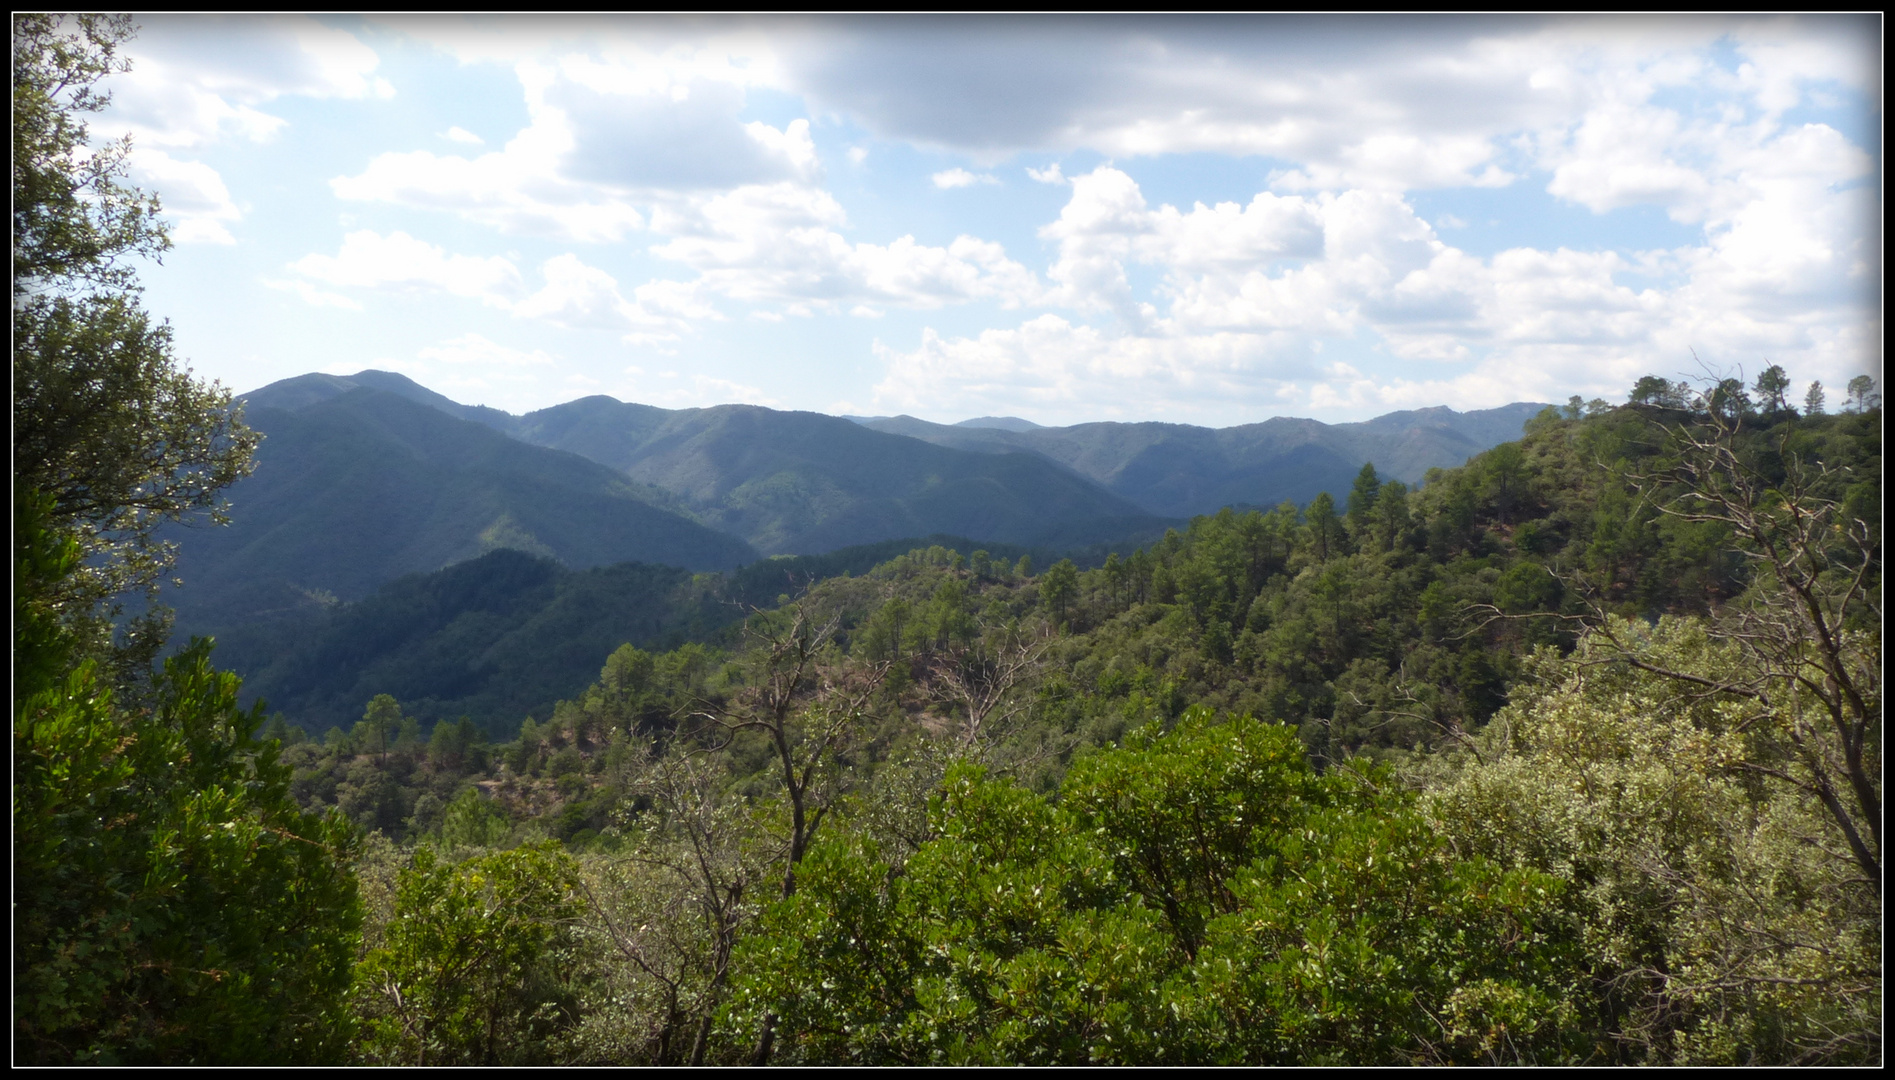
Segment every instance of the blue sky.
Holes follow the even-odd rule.
[[[194,370],[240,391],[308,371],[397,370],[459,400],[523,412],[594,393],[674,408],[738,401],[834,413],[915,415],[939,421],[1006,413],[1053,425],[1114,418],[1228,426],[1285,414],[1343,422],[1410,407],[1622,396],[1641,374],[1754,373],[1770,363],[1835,388],[1865,371],[1881,380],[1881,25],[1874,19],[1125,18],[551,19],[145,17],[94,136],[133,136],[133,180],[162,196],[177,246],[144,274],[147,305],[170,321]]]

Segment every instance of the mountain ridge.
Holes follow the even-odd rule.
[[[192,585],[175,600],[180,630],[211,631],[313,604],[355,599],[402,575],[432,571],[503,547],[553,558],[575,569],[634,561],[704,569],[730,569],[759,557],[747,544],[664,506],[671,498],[583,457],[522,442],[429,404],[366,385],[315,384],[294,411],[250,400],[245,420],[264,435],[252,474],[229,488],[232,525],[222,528],[171,527],[163,537],[179,544],[178,574]]]
[[[1418,485],[1432,467],[1453,467],[1498,443],[1521,437],[1526,421],[1548,406],[1530,401],[1463,413],[1443,405],[1393,412],[1364,421],[1329,425],[1309,418],[1281,417],[1221,429],[1157,421],[1103,421],[1049,428],[1013,417],[982,417],[943,425],[910,417],[840,417],[742,404],[673,410],[595,395],[517,416],[483,406],[462,406],[395,373],[366,371],[353,376],[301,376],[251,392],[267,400],[338,392],[348,383],[376,386],[480,423],[528,443],[575,452],[679,497],[678,510],[741,536],[767,554],[934,532],[970,533],[969,522],[891,506],[888,477],[875,492],[849,492],[834,485],[836,471],[892,456],[920,465],[915,452],[884,443],[864,445],[850,427],[911,439],[945,449],[994,456],[1025,454],[1052,464],[1122,502],[1089,517],[1138,529],[1136,518],[1183,519],[1231,505],[1273,505],[1346,489],[1364,463],[1374,463],[1382,476]],[[841,454],[783,455],[765,462],[739,445],[739,428],[761,437],[771,426],[769,440],[809,445],[820,433],[845,449]],[[988,538],[1026,543],[1042,542],[1016,520],[985,523],[1004,530]],[[830,520],[797,522],[812,507]],[[1004,469],[1015,483],[1025,478],[1018,463]],[[879,509],[842,503],[881,500]]]

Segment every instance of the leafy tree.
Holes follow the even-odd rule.
[[[1191,709],[1170,734],[1151,729],[1075,769],[1058,804],[963,765],[951,770],[931,810],[936,836],[898,867],[873,842],[832,840],[811,853],[798,894],[772,906],[745,948],[734,1016],[775,1010],[787,1057],[800,1062],[1118,1064],[1561,1060],[1572,956],[1568,940],[1542,926],[1560,890],[1546,875],[1457,860],[1383,773],[1313,772],[1292,729],[1241,718],[1218,724],[1207,709]]]
[[[627,964],[615,990],[651,1004],[629,1051],[656,1064],[704,1064],[711,1051],[713,1022],[724,997],[740,935],[755,915],[771,875],[773,847],[761,816],[738,800],[723,797],[727,773],[718,761],[672,748],[634,767],[629,790],[645,809],[623,814],[632,843],[628,857],[610,860],[600,868],[598,888],[587,895],[613,949]]]
[[[1758,375],[1754,385],[1762,411],[1768,415],[1775,415],[1789,410],[1785,396],[1791,384],[1789,377],[1780,365],[1771,365]]]
[[[1782,734],[1812,702],[1779,701],[1766,712],[1743,690],[1755,682],[1746,647],[1719,639],[1703,621],[1667,618],[1655,626],[1614,620],[1565,659],[1549,648],[1535,656],[1511,703],[1475,742],[1476,761],[1426,797],[1427,808],[1459,850],[1570,881],[1561,902],[1585,949],[1596,994],[1570,1022],[1576,1033],[1593,1033],[1606,1060],[1727,1064],[1877,1062],[1880,1057],[1880,879],[1864,874],[1815,783],[1765,783],[1796,768]]]
[[[1824,414],[1826,402],[1825,391],[1820,381],[1812,381],[1806,393],[1804,401],[1804,412],[1806,416],[1820,416]]]
[[[356,974],[356,995],[365,1016],[361,1052],[372,1062],[419,1065],[528,1063],[546,1059],[546,1042],[571,1025],[580,962],[573,946],[573,923],[581,912],[576,864],[552,842],[476,858],[458,865],[442,862],[431,848],[422,847],[399,877],[394,918],[387,929],[385,943],[365,957]]]
[[[510,824],[505,815],[495,810],[477,788],[470,785],[462,790],[447,807],[442,816],[439,831],[441,842],[451,847],[488,848],[501,844],[510,831]]]
[[[174,553],[153,534],[159,524],[205,510],[214,522],[226,520],[218,492],[248,471],[257,436],[244,426],[225,389],[195,381],[173,358],[169,326],[154,325],[137,304],[131,256],[155,257],[168,246],[156,199],[123,183],[129,142],[89,146],[82,114],[101,110],[109,98],[98,86],[103,77],[129,68],[118,47],[133,34],[126,16],[29,14],[14,18],[14,204],[13,409],[15,484],[51,496],[50,523],[81,544],[82,565],[57,583],[60,615],[73,625],[86,625],[93,649],[103,648],[112,612],[97,610],[128,589],[154,592]],[[160,624],[146,623],[134,635],[134,657],[150,658],[161,640]]]
[[[1750,701],[1774,720],[1758,729],[1780,760],[1758,770],[1818,794],[1866,880],[1880,882],[1882,868],[1880,603],[1881,563],[1878,528],[1822,491],[1833,484],[1832,467],[1806,462],[1780,442],[1770,474],[1738,439],[1738,426],[1713,410],[1709,425],[1670,429],[1677,456],[1664,474],[1641,477],[1638,485],[1654,493],[1667,488],[1679,494],[1658,504],[1662,512],[1680,520],[1728,528],[1759,572],[1745,602],[1732,611],[1725,632],[1742,644],[1748,661],[1741,676],[1708,683],[1700,676],[1676,676]],[[1623,636],[1605,621],[1597,632],[1616,642]],[[1649,667],[1627,643],[1628,663]]]
[[[331,1061],[341,1057],[351,1027],[344,997],[362,915],[349,865],[358,840],[345,820],[301,812],[289,794],[290,769],[278,763],[276,743],[256,740],[263,711],[237,709],[238,679],[209,667],[209,644],[200,640],[167,662],[151,688],[149,705],[127,708],[46,600],[44,580],[75,572],[83,546],[51,528],[49,499],[27,500],[16,522],[16,635],[13,806],[15,1052],[21,1060],[43,1063],[275,1063]]]
[[[121,649],[111,647],[112,598],[129,588],[154,588],[171,554],[153,538],[156,525],[201,509],[220,515],[217,491],[245,472],[255,439],[230,410],[228,394],[176,370],[167,332],[138,311],[128,255],[154,256],[165,248],[155,200],[122,184],[128,144],[88,146],[81,114],[104,107],[99,80],[126,67],[116,48],[132,33],[128,17],[23,15],[14,17],[14,463],[15,467],[14,906],[15,1049],[21,1059],[44,1063],[278,1063],[339,1059],[351,1025],[342,994],[362,915],[349,863],[358,841],[345,820],[300,812],[276,741],[257,740],[263,710],[237,709],[238,679],[209,667],[209,643],[197,640],[153,673],[147,667],[163,640],[161,618],[146,619]]]
[[[1069,559],[1061,559],[1040,576],[1040,592],[1042,601],[1056,626],[1066,620],[1067,610],[1078,593],[1078,572],[1075,564]]]
[[[1667,408],[1683,408],[1684,402],[1675,384],[1655,375],[1640,377],[1628,397],[1629,404]]]
[[[1319,561],[1326,562],[1336,541],[1340,538],[1340,523],[1335,512],[1334,498],[1328,493],[1323,491],[1306,508],[1305,517],[1313,545],[1317,551]]]
[[[1852,378],[1847,386],[1851,410],[1858,413],[1866,412],[1880,404],[1880,395],[1875,392],[1875,380],[1867,375],[1859,375]]]
[[[1357,476],[1347,500],[1346,518],[1351,535],[1365,539],[1370,515],[1375,507],[1382,485],[1372,463],[1366,463]]]
[[[1700,404],[1712,415],[1728,422],[1740,422],[1751,415],[1754,406],[1740,378],[1725,378],[1716,381],[1707,394],[1703,395]]]
[[[1490,500],[1496,508],[1499,521],[1503,524],[1510,524],[1527,482],[1527,463],[1519,443],[1502,443],[1480,458]]]
[[[378,694],[369,703],[362,719],[372,740],[371,748],[378,752],[384,769],[387,763],[387,751],[402,726],[403,719],[400,707],[395,698],[387,694]]]

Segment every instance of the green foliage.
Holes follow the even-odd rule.
[[[224,521],[220,490],[245,473],[256,441],[221,388],[196,382],[173,359],[170,333],[139,310],[130,256],[154,257],[167,247],[154,198],[123,184],[129,142],[89,145],[81,115],[105,106],[99,80],[128,67],[118,49],[132,32],[126,16],[14,16],[14,339],[15,661],[13,755],[15,1056],[36,1064],[254,1064],[332,1062],[343,1058],[352,1023],[345,998],[362,915],[349,865],[358,839],[345,819],[300,811],[275,740],[258,741],[262,709],[240,710],[237,677],[210,668],[210,643],[198,639],[152,673],[148,663],[163,643],[164,618],[155,611],[111,641],[116,598],[129,589],[153,595],[174,554],[154,530],[200,511]]]
[[[1077,568],[1070,559],[1063,559],[1047,569],[1040,579],[1040,597],[1056,625],[1064,621],[1067,608],[1078,593],[1078,575]]]
[[[133,284],[131,268],[115,261],[124,254],[155,255],[168,247],[154,197],[123,184],[130,140],[89,146],[82,114],[104,109],[110,97],[97,86],[105,76],[130,70],[130,63],[117,49],[134,34],[129,16],[20,14],[13,19],[13,174],[14,274],[16,294],[71,282],[124,290]]]
[[[565,571],[555,564],[517,551],[501,550],[430,575],[399,580],[359,603],[275,625],[255,627],[221,636],[220,648],[246,676],[246,689],[315,731],[359,720],[364,702],[383,692],[397,697],[424,724],[466,715],[492,738],[504,738],[525,714],[547,716],[560,698],[578,697],[599,673],[601,660],[628,640],[645,647],[677,645],[683,637],[709,637],[740,618],[714,585],[672,568],[630,564],[585,571]]]
[[[289,769],[277,762],[275,745],[255,740],[262,712],[237,709],[237,679],[209,667],[209,645],[201,640],[168,661],[152,687],[150,707],[127,708],[90,659],[69,666],[76,642],[29,600],[17,627],[26,663],[16,670],[13,780],[15,1048],[21,1060],[43,1063],[308,1063],[339,1059],[351,1026],[344,1000],[361,914],[348,864],[358,841],[346,821],[301,812],[289,795]],[[79,547],[27,514],[17,543],[25,586],[38,574],[70,572]],[[22,586],[15,605],[36,591]]]
[[[382,945],[368,954],[356,971],[356,992],[365,1027],[357,1050],[371,1063],[425,1065],[530,1063],[545,1059],[547,1043],[571,1025],[581,967],[570,925],[580,912],[576,864],[554,845],[546,844],[476,858],[457,865],[441,862],[430,848],[420,848],[399,877],[392,920]]]
[[[1875,380],[1867,375],[1859,375],[1852,378],[1847,385],[1850,410],[1857,413],[1864,413],[1880,406],[1880,395],[1875,389]]]
[[[1205,922],[1234,906],[1230,885],[1238,871],[1260,857],[1312,808],[1327,804],[1332,785],[1324,785],[1306,763],[1302,745],[1293,727],[1240,721],[1217,725],[1208,709],[1189,710],[1169,733],[1147,727],[1125,737],[1118,752],[1097,753],[1080,761],[1066,777],[1062,802],[1096,827],[1122,881],[1165,919],[1171,934],[1188,954],[1195,954],[1203,940]]]
[[[1563,940],[1538,925],[1560,888],[1550,877],[1455,860],[1406,801],[1345,773],[1321,779],[1309,770],[1293,733],[1244,718],[1217,725],[1206,710],[1191,710],[1171,735],[1151,732],[1074,770],[1061,806],[966,768],[951,771],[932,813],[936,836],[897,868],[870,841],[820,847],[805,865],[798,894],[772,906],[744,947],[733,1020],[773,1011],[790,1059],[810,1063],[1225,1063],[1558,1060],[1572,958]]]
[[[936,544],[800,590],[789,560],[772,560],[743,585],[777,599],[736,634],[674,648],[623,637],[590,653],[597,683],[533,715],[480,773],[445,720],[427,747],[398,736],[382,762],[372,732],[286,748],[312,800],[337,802],[399,843],[432,836],[467,853],[541,835],[566,842],[588,899],[572,928],[590,961],[544,977],[563,991],[540,1027],[518,1017],[517,1059],[585,1063],[1347,1063],[1862,1062],[1879,1060],[1879,842],[1867,825],[1879,817],[1879,426],[1875,414],[1813,417],[1765,408],[1733,420],[1660,402],[1619,409],[1581,401],[1540,415],[1523,441],[1409,488],[1377,477],[1346,524],[1328,504],[1207,515],[1128,555],[1031,571]],[[1780,603],[1804,590],[1826,632]],[[697,579],[698,596],[735,596],[736,579]],[[1698,479],[1713,435],[1734,457]],[[376,945],[396,926],[393,869]],[[1661,613],[1710,613],[1717,624],[1659,621]]]
[[[1862,877],[1814,785],[1776,782],[1792,765],[1771,747],[1772,731],[1789,720],[1730,690],[1747,678],[1740,649],[1712,637],[1701,621],[1665,619],[1653,627],[1614,623],[1612,638],[1589,637],[1569,660],[1545,649],[1477,746],[1481,757],[1427,799],[1429,811],[1461,850],[1571,881],[1566,901],[1601,995],[1597,1039],[1616,1060],[1737,1064],[1877,1061],[1880,1057],[1880,883]],[[1778,709],[1805,710],[1811,701],[1788,699]]]
[[[123,183],[130,140],[90,146],[82,116],[106,106],[99,80],[130,67],[118,49],[133,33],[127,16],[25,14],[13,18],[13,455],[15,484],[47,495],[51,522],[80,546],[84,561],[49,587],[61,620],[85,637],[87,650],[102,655],[109,648],[115,597],[132,589],[154,594],[176,551],[156,536],[157,526],[204,510],[213,521],[227,521],[219,491],[247,472],[257,440],[220,386],[196,382],[174,359],[168,326],[155,326],[138,305],[131,256],[154,257],[168,247],[155,198]],[[162,641],[162,618],[134,627],[121,667],[147,663]]]

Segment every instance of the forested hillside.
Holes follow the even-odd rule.
[[[837,550],[820,556],[776,556],[727,573],[698,573],[637,562],[573,571],[552,560],[505,547],[436,572],[397,579],[358,602],[306,606],[217,635],[219,663],[244,678],[243,704],[264,701],[312,731],[354,725],[365,701],[379,693],[395,694],[423,725],[468,718],[488,737],[509,738],[527,716],[547,717],[558,700],[579,695],[598,673],[598,658],[624,642],[662,651],[690,642],[719,642],[755,608],[769,606],[823,578],[863,572],[920,544],[973,552],[984,545],[962,538],[940,536]],[[1024,549],[989,544],[1012,559],[1031,554]],[[1054,560],[1039,552],[1043,566]]]
[[[1882,1064],[1882,408],[1873,378],[1858,374],[1834,415],[1819,382],[1792,408],[1784,369],[1690,385],[1645,377],[1619,406],[1573,399],[1463,464],[1413,476],[1370,461],[1306,498],[1216,510],[1128,543],[1103,530],[1153,526],[1121,497],[1041,454],[956,450],[826,417],[735,407],[666,413],[594,398],[522,419],[457,405],[395,376],[303,377],[241,404],[184,368],[136,279],[170,245],[156,199],[127,184],[132,146],[87,136],[134,28],[126,15],[14,15],[13,1058],[31,1065],[680,1065],[684,1064],[1867,1065]],[[1099,461],[1163,488],[1194,435],[1141,427],[1141,446],[1095,430]],[[225,642],[174,639],[160,594],[184,601],[181,625],[247,622]],[[872,545],[767,560],[716,523],[775,548],[882,536]],[[513,425],[611,457],[612,466],[508,436]],[[978,538],[893,539],[941,521],[972,523]],[[1017,423],[966,431],[1067,438]]]
[[[735,535],[767,553],[806,553],[936,533],[978,537],[991,542],[1074,548],[1155,539],[1171,521],[1233,505],[1270,506],[1289,498],[1299,503],[1349,483],[1364,462],[1375,461],[1386,477],[1417,484],[1429,468],[1455,466],[1492,445],[1518,437],[1526,420],[1544,406],[1524,404],[1461,414],[1445,408],[1392,413],[1363,423],[1333,425],[1287,418],[1217,430],[1173,424],[1089,424],[1063,428],[932,424],[910,418],[840,418],[746,406],[670,410],[594,396],[517,417],[491,408],[460,405],[397,374],[368,370],[349,377],[313,374],[277,382],[244,395],[251,408],[301,411],[364,388],[389,393],[534,445],[568,451],[614,468],[650,490],[656,503]]]
[[[534,873],[570,875],[579,926],[537,969],[563,1021],[516,1019],[500,1061],[1496,1062],[1865,1061],[1879,1057],[1879,531],[1880,410],[1817,418],[1753,411],[1733,419],[1660,405],[1543,412],[1525,437],[1412,489],[1363,469],[1348,492],[1261,512],[1222,512],[1089,570],[934,547],[824,581],[710,640],[665,650],[617,647],[592,686],[502,741],[467,723],[420,724],[396,697],[377,698],[362,721],[316,740],[278,717],[299,795],[387,838],[362,871],[388,918],[488,863],[553,859]],[[373,1060],[415,1060],[417,1005],[365,989],[363,1051]],[[436,960],[404,949],[400,979],[427,980]],[[1812,627],[1832,634],[1834,649],[1802,652]]]
[[[768,554],[805,554],[936,533],[973,536],[999,543],[1068,546],[1162,533],[1165,522],[1067,469],[1030,454],[970,453],[868,430],[841,418],[747,406],[669,410],[593,396],[521,416],[457,404],[396,374],[368,371],[349,378],[308,374],[246,394],[253,408],[312,410],[364,389],[379,390],[486,427],[525,444],[568,452],[615,469],[666,508],[685,513]],[[718,563],[647,555],[649,559],[700,568]]]
[[[263,435],[252,474],[231,487],[229,497],[236,511],[228,528],[171,527],[163,535],[180,547],[179,572],[195,586],[168,596],[186,632],[212,633],[290,612],[360,598],[401,575],[426,572],[500,548],[525,550],[579,569],[633,560],[698,569],[731,569],[758,557],[745,543],[682,514],[676,500],[575,455],[530,446],[384,390],[362,387],[291,410],[260,406],[245,411],[247,423]]]

